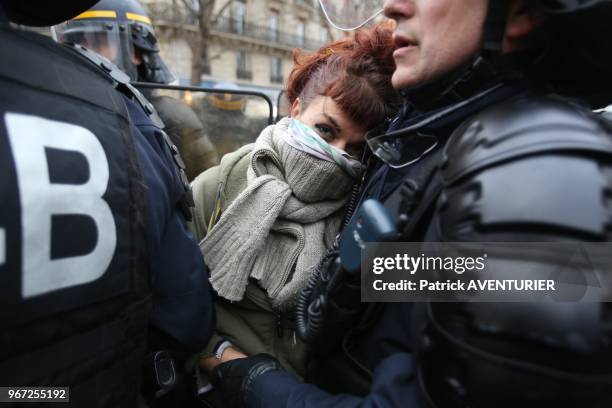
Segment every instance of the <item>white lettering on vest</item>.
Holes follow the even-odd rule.
[[[22,214],[23,259],[22,296],[28,298],[61,289],[91,282],[103,276],[112,259],[116,245],[116,227],[110,207],[101,197],[105,193],[109,178],[109,167],[103,148],[94,134],[86,128],[68,123],[50,120],[34,116],[15,113],[5,113],[5,120],[15,160]],[[51,219],[52,215],[83,215],[92,219],[97,228],[97,241],[93,250],[88,254],[51,260]],[[80,185],[51,183],[45,149],[50,148],[81,153],[88,163],[90,176],[88,181]]]

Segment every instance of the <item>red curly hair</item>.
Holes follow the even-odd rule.
[[[392,87],[390,79],[395,69],[393,54],[392,30],[388,24],[381,24],[369,29],[363,29],[356,32],[354,38],[346,38],[330,43],[312,54],[295,49],[293,57],[295,65],[288,78],[286,88],[288,99],[292,105],[298,97],[304,108],[317,96],[330,96],[352,120],[368,129],[373,128],[396,113],[399,103],[398,95]]]

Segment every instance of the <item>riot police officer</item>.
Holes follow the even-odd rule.
[[[178,165],[180,160],[149,103],[129,83],[129,79],[116,66],[81,47],[66,47],[38,34],[14,30],[7,20],[26,25],[54,25],[91,7],[95,0],[30,1],[4,0],[0,3],[0,197],[0,383],[17,386],[70,386],[69,397],[73,406],[135,407],[144,352],[164,348],[197,351],[207,343],[215,321],[205,265],[185,222],[189,211],[188,183]]]
[[[590,110],[610,102],[612,87],[608,70],[612,56],[608,40],[612,5],[610,1],[386,0],[384,14],[395,20],[396,66],[392,84],[405,95],[405,106],[383,134],[370,136],[368,143],[379,164],[363,190],[361,201],[371,197],[382,202],[393,215],[402,241],[520,242],[531,241],[609,241],[612,210],[606,198],[612,182],[612,133],[610,124]],[[472,407],[610,406],[611,402],[612,359],[609,303],[488,303],[415,304],[397,303],[363,305],[334,296],[359,283],[350,277],[334,291],[325,292],[325,282],[334,282],[336,274],[318,282],[319,289],[302,310],[311,319],[335,309],[349,321],[336,321],[349,331],[337,332],[319,319],[319,327],[330,327],[319,339],[313,326],[303,331],[319,348],[310,380],[318,385],[300,383],[281,369],[277,361],[263,354],[219,365],[214,373],[216,383],[237,406],[335,406]],[[347,240],[363,239],[349,226],[340,239],[340,265],[347,263],[341,248]],[[530,269],[539,266],[520,254],[509,267]]]
[[[167,84],[173,83],[176,79],[160,56],[158,41],[150,19],[145,10],[137,0],[101,0],[93,7],[70,20],[53,28],[54,33],[59,41],[66,43],[74,43],[82,45],[108,58],[130,76],[133,81]],[[141,90],[154,106],[165,125],[165,130],[179,150],[186,167],[186,173],[190,181],[207,168],[218,164],[219,155],[205,132],[201,121],[191,108],[181,101],[170,96],[156,95],[148,89]]]
[[[264,128],[267,124],[253,123],[253,121],[245,112],[246,106],[248,102],[246,97],[243,95],[228,93],[209,93],[198,102],[197,109],[205,127],[206,131],[213,143],[220,157],[237,150],[241,147],[249,143],[253,143],[259,134],[259,131]],[[229,82],[221,82],[214,85],[212,89],[217,89],[240,90],[238,86]]]

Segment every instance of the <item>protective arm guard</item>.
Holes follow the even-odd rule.
[[[589,111],[552,98],[532,98],[515,100],[486,111],[463,124],[450,139],[445,149],[441,171],[442,188],[425,241],[499,242],[606,241],[610,239],[612,164],[612,141],[608,123]],[[458,407],[519,406],[607,406],[611,404],[612,359],[609,303],[465,303],[423,305],[415,320],[416,342],[422,398],[430,406]],[[508,268],[538,268],[528,259],[509,260]]]

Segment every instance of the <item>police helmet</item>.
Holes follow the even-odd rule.
[[[546,43],[536,58],[535,70],[545,74],[542,79],[556,86],[559,93],[566,95],[593,99],[592,104],[597,105],[603,102],[590,96],[597,89],[604,89],[607,94],[612,88],[611,78],[608,73],[612,57],[612,47],[609,39],[612,34],[612,0],[530,0],[536,11],[546,16],[547,20],[543,28],[546,33]],[[484,25],[481,56],[490,60],[496,58],[500,53],[505,32],[505,24],[508,14],[510,0],[489,0],[486,20]]]
[[[18,24],[30,26],[48,26],[59,23],[75,16],[93,6],[99,0],[56,0],[51,2],[47,0],[2,0],[0,5],[7,14],[10,20]]]
[[[208,96],[209,104],[215,109],[219,109],[225,111],[244,112],[246,104],[246,99],[244,95],[233,93],[212,93]],[[239,90],[240,88],[236,84],[225,82],[214,84],[213,89]]]
[[[546,79],[553,85],[556,92],[563,95],[579,98],[590,103],[593,108],[598,108],[609,104],[612,91],[612,77],[609,73],[609,68],[612,63],[612,43],[609,39],[612,35],[612,0],[539,0],[539,6],[548,16],[548,38],[546,49],[541,54],[535,67],[539,70],[542,78]]]
[[[571,13],[587,9],[605,2],[607,0],[537,0],[542,9],[550,13]]]
[[[131,79],[145,82],[164,83],[172,83],[175,78],[160,57],[158,44],[151,21],[143,7],[135,0],[101,0],[95,6],[60,25],[53,27],[54,35],[57,41],[65,43],[77,43],[95,51],[112,61],[129,75]]]
[[[579,31],[590,28],[583,25],[586,21],[592,20],[593,15],[588,13],[595,10],[599,13],[602,13],[608,17],[612,17],[609,7],[612,3],[608,0],[532,0],[531,3],[536,6],[538,10],[554,21],[556,17],[564,17],[563,23],[567,31]],[[508,13],[509,0],[489,0],[487,16],[485,22],[483,38],[483,47],[492,47],[497,50],[501,49],[501,43],[503,39],[505,24]]]

